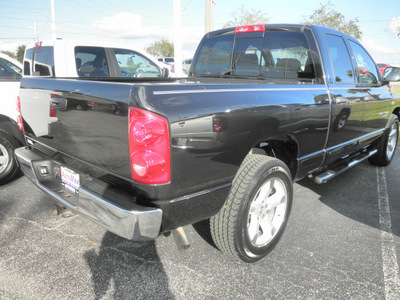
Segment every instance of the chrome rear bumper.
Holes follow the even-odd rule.
[[[23,147],[15,150],[15,155],[23,173],[35,184],[43,191],[51,196],[58,202],[73,211],[82,215],[112,232],[124,238],[135,240],[143,240],[154,239],[159,235],[162,217],[162,212],[160,209],[142,206],[131,202],[129,198],[125,197],[107,189],[101,181],[94,178],[87,179],[86,182],[81,184],[79,190],[75,193],[61,185],[60,172],[61,164],[47,156],[38,152],[34,152],[27,147]],[[78,174],[83,178],[88,178],[83,174]]]

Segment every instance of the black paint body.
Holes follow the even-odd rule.
[[[131,196],[133,201],[146,205],[160,207],[163,211],[162,231],[168,230],[205,219],[218,212],[226,198],[233,179],[245,156],[255,147],[273,146],[275,142],[292,144],[291,170],[295,180],[322,171],[349,154],[369,145],[380,136],[390,116],[399,105],[399,98],[383,85],[365,86],[361,84],[335,84],[326,47],[321,37],[324,32],[331,30],[320,27],[306,27],[307,35],[315,57],[317,80],[301,83],[296,80],[266,80],[192,77],[179,79],[139,80],[103,79],[93,80],[38,78],[23,78],[21,86],[21,104],[28,138],[36,142],[35,147],[39,150],[46,151],[55,159],[80,172],[107,182],[113,190],[122,189]],[[131,178],[128,137],[128,113],[130,105],[154,112],[168,118],[171,141],[171,183],[153,186],[135,183]],[[41,119],[49,129],[39,135],[30,123],[38,114],[32,108],[47,109],[56,98],[57,119]],[[340,130],[334,128],[335,118],[348,113],[347,123]],[[223,129],[219,131],[212,130],[215,117],[223,122]],[[286,26],[291,30],[301,30],[301,26]],[[29,106],[29,101],[37,104]]]

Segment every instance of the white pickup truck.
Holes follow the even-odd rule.
[[[57,39],[57,40],[38,42],[30,45],[26,48],[24,62],[24,76],[70,77],[71,78],[81,77],[86,78],[92,77],[96,78],[101,77],[115,77],[119,78],[123,77],[130,78],[134,77],[153,78],[169,77],[169,73],[164,64],[159,62],[148,54],[144,52],[133,49],[124,45],[109,44],[102,42],[85,42],[81,41]]]
[[[17,109],[17,101],[22,73],[22,65],[17,61],[4,54],[0,54],[0,86],[1,94],[0,99],[1,103],[0,108],[0,184],[4,184],[14,178],[18,172],[18,168],[13,154],[14,149],[25,143],[22,131],[19,130],[18,121],[22,123],[22,119]]]

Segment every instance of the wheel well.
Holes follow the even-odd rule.
[[[399,107],[395,108],[395,110],[393,112],[393,114],[397,115],[397,116],[400,120],[400,107]]]
[[[293,179],[295,177],[297,170],[298,166],[297,161],[298,148],[297,144],[294,140],[289,137],[282,139],[273,139],[261,142],[256,145],[251,151],[252,154],[262,154],[277,158],[284,162],[288,167],[290,171]]]
[[[20,131],[16,122],[8,117],[3,115],[0,115],[0,130],[4,131],[5,132],[9,135],[16,139],[21,146],[25,144],[25,140],[22,131]]]

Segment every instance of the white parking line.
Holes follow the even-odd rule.
[[[385,172],[383,168],[377,168],[377,180],[379,204],[379,219],[381,238],[381,245],[383,265],[385,292],[385,300],[396,300],[400,299],[400,286],[399,267],[395,247],[394,238],[392,232],[391,217]]]

